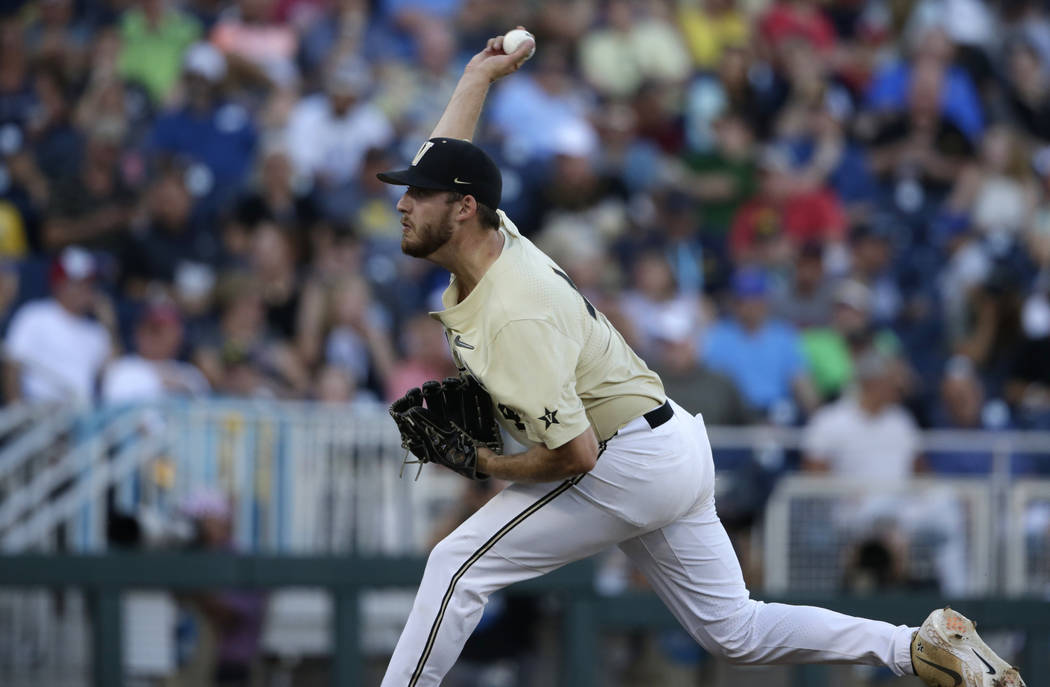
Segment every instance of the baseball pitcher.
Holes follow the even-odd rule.
[[[733,549],[715,511],[713,458],[703,422],[666,397],[662,383],[557,264],[534,246],[499,208],[502,176],[494,161],[470,142],[490,84],[520,67],[535,44],[529,39],[511,54],[504,54],[501,38],[494,38],[469,62],[433,134],[406,169],[379,174],[381,181],[408,187],[396,206],[402,217],[402,251],[446,268],[453,274],[435,316],[443,325],[461,377],[415,388],[390,407],[406,447],[420,462],[438,462],[470,478],[495,477],[512,483],[432,550],[410,615],[383,680],[383,687],[437,686],[458,656],[492,592],[617,545],[630,557],[689,634],[708,651],[736,663],[858,663],[886,666],[898,675],[920,675],[930,686],[1022,687],[1019,673],[983,644],[970,621],[951,609],[934,610],[919,628],[847,616],[820,608],[751,601]],[[503,456],[497,423],[529,449]]]

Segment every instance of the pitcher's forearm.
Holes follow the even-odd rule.
[[[489,79],[484,75],[467,71],[460,79],[439,121],[431,134],[431,138],[438,137],[472,140],[490,85]]]

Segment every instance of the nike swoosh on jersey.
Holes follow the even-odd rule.
[[[460,335],[457,335],[454,339],[454,345],[463,348],[471,350],[475,350],[475,346],[465,342],[461,339]]]
[[[472,182],[467,181],[463,181],[455,177],[454,179],[454,183],[468,185],[472,183]]]
[[[982,657],[976,650],[971,648],[973,652],[978,658],[987,668],[987,673],[991,675],[995,675],[996,671],[993,666],[990,665],[987,660]]]
[[[962,684],[962,677],[958,672],[929,661],[921,657],[916,658],[926,664],[931,666],[936,669],[945,673],[954,680],[952,687],[957,687]]]

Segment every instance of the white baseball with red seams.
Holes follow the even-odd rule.
[[[505,34],[503,38],[503,49],[506,54],[510,54],[516,51],[525,40],[533,40],[533,45],[526,59],[530,58],[535,54],[536,48],[536,43],[535,38],[529,31],[522,29],[513,29]]]

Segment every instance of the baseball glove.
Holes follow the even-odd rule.
[[[400,432],[403,447],[418,459],[412,463],[439,463],[470,479],[487,479],[487,475],[477,472],[477,446],[483,446],[497,453],[502,453],[502,440],[493,412],[490,395],[472,378],[448,378],[442,382],[430,381],[423,384],[422,388],[413,388],[390,406],[390,412]]]

